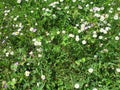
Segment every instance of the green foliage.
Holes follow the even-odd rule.
[[[58,1],[52,0],[1,0],[0,3],[0,90],[119,90],[120,86],[120,50],[119,45],[120,47],[120,9],[119,0],[113,1],[115,0],[56,0]]]

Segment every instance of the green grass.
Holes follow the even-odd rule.
[[[28,2],[24,0],[18,4],[16,0],[1,0],[0,3],[0,90],[119,90],[120,88],[120,39],[120,2],[119,0],[113,1],[115,0],[76,0],[74,3],[74,0],[58,0],[28,0]]]

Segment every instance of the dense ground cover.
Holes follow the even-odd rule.
[[[0,90],[119,90],[120,88],[120,34],[120,0],[0,0]]]

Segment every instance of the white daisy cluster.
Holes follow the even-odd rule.
[[[35,47],[36,45],[36,50],[38,53],[38,57],[42,57],[42,47],[41,49],[42,44],[41,41],[34,39],[32,40],[34,44]],[[32,55],[34,53],[32,52],[28,53]]]

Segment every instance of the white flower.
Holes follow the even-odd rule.
[[[6,54],[7,58],[9,56],[9,52],[7,52]]]
[[[86,40],[83,40],[82,43],[83,45],[87,43]]]
[[[118,7],[117,10],[120,11],[120,7]]]
[[[93,88],[92,90],[99,90],[97,88]]]
[[[96,17],[100,17],[100,14],[96,13],[93,15]]]
[[[32,26],[30,29],[31,33],[34,29]]]
[[[63,2],[65,0],[60,0],[60,2]]]
[[[102,15],[100,18],[100,21],[104,21],[105,19],[104,15],[103,17]]]
[[[85,30],[85,24],[82,24],[81,27],[81,31]]]
[[[96,38],[97,36],[97,34],[93,34],[93,38]]]
[[[41,75],[41,79],[44,80],[45,80],[45,75]]]
[[[72,2],[76,2],[76,0],[72,0]]]
[[[99,39],[103,39],[103,36],[99,36]]]
[[[97,58],[99,56],[95,55],[94,54],[94,58]]]
[[[14,55],[14,52],[12,51],[9,53],[12,55]]]
[[[64,29],[62,32],[64,35],[66,33]]]
[[[19,32],[17,31],[15,32],[13,32],[12,35],[16,35],[14,36],[19,35]]]
[[[34,55],[33,54],[32,50],[31,52],[29,52],[30,55]]]
[[[116,35],[115,40],[119,40],[119,37],[117,36]]]
[[[12,82],[16,82],[16,79],[14,78],[13,77]]]
[[[41,58],[43,56],[41,54],[37,54],[39,55],[37,56]]]
[[[77,82],[74,86],[74,88],[78,89],[80,87],[78,83]]]
[[[76,41],[78,42],[80,40],[78,34],[75,38]]]
[[[114,16],[114,20],[118,20],[119,16],[118,18],[118,14],[115,14]]]
[[[38,48],[36,49],[38,52],[42,52],[42,48]]]
[[[93,68],[89,68],[88,71],[90,73],[94,72],[93,71]]]
[[[93,7],[93,11],[95,12],[100,11],[100,8],[98,7]]]
[[[32,13],[35,11],[31,10],[31,14]]]
[[[34,44],[36,46],[41,46],[41,42],[39,41],[35,41]]]
[[[78,9],[82,9],[83,7],[79,5],[78,8]]]
[[[57,34],[60,34],[60,31],[57,31]]]
[[[28,0],[24,0],[27,1],[28,3]]]
[[[68,34],[70,35],[68,36],[73,38],[75,36],[72,34]]]
[[[102,28],[100,28],[100,32],[104,32],[104,29]]]
[[[25,71],[25,76],[29,76],[30,74],[30,72],[29,71]]]
[[[17,3],[21,3],[21,0],[17,0]]]
[[[104,10],[104,7],[99,8],[102,10]]]
[[[120,73],[120,68],[116,68],[116,71]]]

